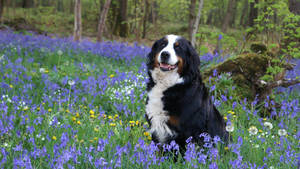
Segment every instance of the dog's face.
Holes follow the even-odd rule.
[[[198,55],[192,46],[190,42],[182,37],[175,35],[168,35],[156,41],[152,47],[152,49],[148,56],[148,61],[147,66],[149,71],[155,70],[157,73],[158,71],[162,74],[177,73],[181,77],[193,76],[199,72],[198,67],[200,64],[200,60]]]

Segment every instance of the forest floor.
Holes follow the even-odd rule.
[[[299,94],[291,87],[287,90],[277,90],[274,94],[276,101],[282,105],[279,109],[272,109],[271,117],[261,117],[259,113],[262,106],[268,108],[272,107],[272,103],[260,105],[255,101],[240,97],[229,73],[211,77],[207,83],[215,105],[224,117],[232,140],[228,145],[224,145],[218,138],[211,138],[204,134],[206,144],[202,147],[189,143],[185,154],[179,154],[176,144],[165,145],[162,153],[157,146],[151,141],[151,137],[147,131],[148,125],[144,117],[145,109],[147,75],[145,61],[150,47],[110,41],[99,43],[87,41],[75,42],[67,38],[52,38],[41,35],[16,33],[8,31],[0,31],[0,70],[2,77],[0,95],[0,161],[0,168],[171,168],[274,168],[278,169],[297,168],[299,164],[297,160],[299,155],[298,147],[300,134],[298,129],[299,113]],[[213,65],[222,60],[221,56],[206,60],[203,54],[201,61],[207,66]],[[179,155],[177,161],[172,160],[175,155]]]

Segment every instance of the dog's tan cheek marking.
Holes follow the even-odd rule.
[[[170,124],[174,126],[179,126],[179,118],[176,116],[170,116],[168,122]]]
[[[178,63],[178,71],[177,69],[178,74],[181,74],[183,70],[183,61],[182,57],[178,56],[177,55]]]
[[[155,67],[159,68],[158,55],[160,54],[158,53],[155,55],[154,66]]]

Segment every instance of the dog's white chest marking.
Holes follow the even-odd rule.
[[[152,134],[154,131],[159,140],[159,142],[164,143],[167,136],[175,136],[176,134],[175,132],[170,129],[166,123],[169,119],[168,113],[164,110],[163,109],[163,101],[162,103],[163,92],[176,84],[183,83],[183,79],[178,74],[176,69],[172,71],[162,72],[159,68],[155,68],[151,73],[153,79],[156,84],[155,85],[148,93],[148,102],[146,106],[146,112],[148,116],[149,119],[151,119],[151,127],[149,132]]]

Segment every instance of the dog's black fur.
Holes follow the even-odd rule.
[[[223,118],[212,102],[207,89],[202,81],[201,75],[199,70],[200,62],[199,56],[189,41],[181,37],[176,41],[180,44],[174,48],[177,56],[182,58],[183,63],[181,69],[180,75],[184,80],[183,82],[170,87],[163,92],[162,103],[163,101],[163,108],[169,117],[177,118],[176,122],[167,121],[167,125],[171,130],[175,131],[178,135],[168,137],[164,143],[170,143],[173,139],[182,148],[184,148],[186,144],[186,140],[191,136],[193,137],[193,141],[201,144],[202,142],[199,136],[202,133],[208,133],[212,137],[217,135],[222,139],[226,141],[228,137],[228,134],[225,129],[225,124]],[[148,55],[147,69],[148,69],[149,80],[147,84],[147,91],[149,92],[156,85],[150,72],[157,66],[157,56],[164,47],[163,43],[166,43],[166,37],[156,41],[152,47],[151,51]],[[152,134],[152,138],[156,143],[160,143],[155,132]],[[151,119],[149,119],[146,112],[146,117],[151,129]],[[147,104],[148,102],[149,98],[147,98]]]

